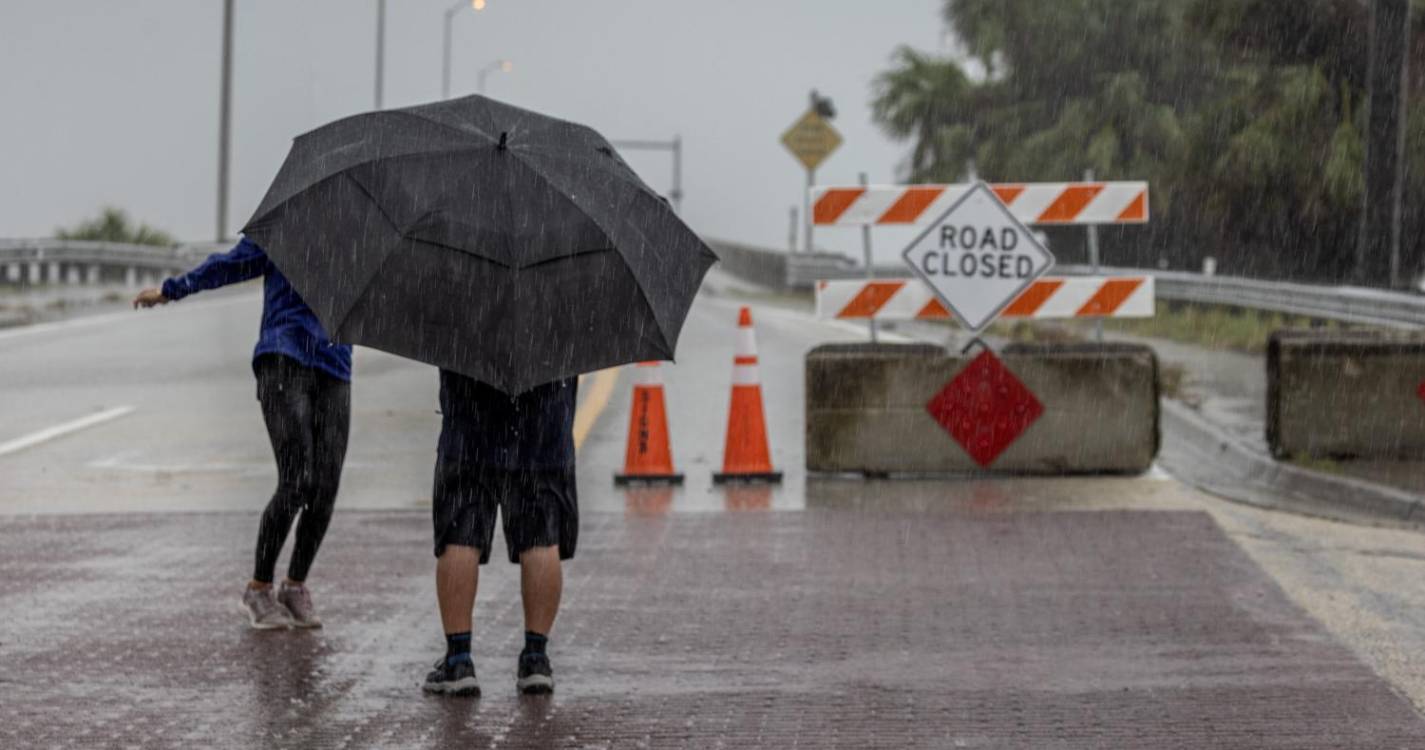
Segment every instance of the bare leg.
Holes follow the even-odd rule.
[[[528,549],[521,554],[521,588],[526,630],[546,635],[550,632],[556,617],[562,592],[562,570],[558,545]]]
[[[446,634],[470,632],[472,628],[472,616],[478,584],[480,551],[473,547],[448,545],[437,561],[436,576],[437,595],[443,628]]]

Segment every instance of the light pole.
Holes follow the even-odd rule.
[[[450,95],[452,32],[453,21],[455,14],[468,5],[476,11],[482,11],[486,5],[486,0],[470,0],[467,4],[466,0],[461,0],[444,11],[442,99],[448,99]]]
[[[512,71],[513,65],[512,61],[500,59],[493,61],[478,71],[478,77],[477,92],[484,95],[486,86],[486,79],[489,73],[497,71],[508,73]]]
[[[374,109],[378,110],[382,109],[383,91],[384,66],[385,4],[385,0],[377,0],[376,46],[375,51]]]
[[[220,111],[216,229],[215,241],[221,242],[226,241],[226,229],[229,181],[229,164],[231,129],[231,101],[233,21],[234,0],[225,0],[224,5],[221,74]]]

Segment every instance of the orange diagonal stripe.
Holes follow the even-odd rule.
[[[909,187],[896,201],[890,208],[885,211],[876,222],[880,224],[913,223],[930,204],[943,194],[945,188],[931,186]]]
[[[1139,193],[1129,205],[1115,220],[1119,222],[1142,222],[1147,220],[1147,193],[1144,191]]]
[[[931,298],[921,309],[916,315],[916,319],[949,319],[951,316],[949,311],[941,301],[937,298]]]
[[[1112,315],[1122,304],[1144,281],[1140,278],[1114,279],[1106,281],[1090,300],[1083,305],[1076,313],[1076,317],[1091,317]]]
[[[1025,189],[1023,185],[1017,184],[997,184],[990,187],[1004,204],[1009,205],[1013,203]]]
[[[1035,223],[1071,223],[1082,211],[1104,188],[1103,184],[1093,183],[1069,185],[1064,191],[1040,216]]]
[[[868,282],[846,306],[837,314],[837,318],[865,318],[873,316],[879,310],[904,286],[905,282],[898,281],[888,282]]]
[[[830,189],[819,197],[814,207],[814,224],[828,224],[835,223],[848,208],[865,193],[864,189],[857,188]]]
[[[1005,317],[1030,317],[1050,298],[1055,294],[1064,283],[1063,279],[1044,279],[1035,282],[1010,304],[1000,316]]]

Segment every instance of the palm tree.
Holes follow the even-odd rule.
[[[873,84],[873,116],[885,131],[895,138],[914,141],[908,165],[908,180],[915,182],[955,179],[974,154],[977,138],[976,100],[982,99],[984,88],[971,82],[956,62],[927,55],[903,46],[893,55],[893,68],[877,77]]]

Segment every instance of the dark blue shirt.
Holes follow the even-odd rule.
[[[548,470],[571,468],[575,461],[572,427],[576,404],[577,378],[569,378],[541,385],[514,397],[472,378],[442,368],[440,372],[440,398],[442,425],[438,448],[441,459],[493,468]]]
[[[176,301],[196,292],[214,289],[264,276],[264,304],[259,336],[253,355],[254,361],[263,354],[276,354],[286,356],[307,367],[314,368],[344,381],[351,380],[351,346],[333,343],[314,314],[260,247],[244,237],[230,251],[211,255],[200,265],[186,274],[165,280],[162,286],[163,296]]]

